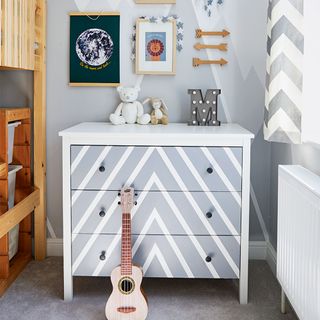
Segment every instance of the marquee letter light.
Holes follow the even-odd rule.
[[[191,97],[191,119],[189,122],[189,126],[220,126],[221,122],[217,118],[218,101],[218,97],[221,93],[221,89],[210,89],[206,91],[205,99],[203,99],[202,91],[199,89],[189,89],[188,93]]]

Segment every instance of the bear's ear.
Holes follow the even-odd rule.
[[[117,92],[120,93],[123,91],[123,86],[118,86],[117,88]]]

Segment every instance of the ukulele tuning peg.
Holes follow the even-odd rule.
[[[118,205],[121,205],[121,202],[119,200]]]
[[[137,201],[136,202],[135,200],[134,205],[137,205]]]

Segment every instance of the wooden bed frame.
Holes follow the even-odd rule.
[[[33,116],[30,108],[0,108],[0,115],[0,298],[32,258],[32,220],[34,233],[34,256],[36,260],[43,260],[46,256],[46,64],[46,0],[30,0],[26,1],[16,0],[3,0],[0,19],[3,38],[0,57],[0,70],[30,70],[34,72],[34,95]],[[8,180],[7,137],[7,123],[18,120],[22,123],[16,130],[14,145],[14,164],[20,164],[24,167],[17,175],[15,199],[15,206],[8,211]],[[16,224],[20,224],[19,241],[19,247],[17,255],[9,262],[8,249],[9,244],[8,233]],[[31,146],[33,146],[33,171],[31,167]],[[33,124],[33,144],[31,140],[31,128]]]

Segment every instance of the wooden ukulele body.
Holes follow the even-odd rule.
[[[141,290],[141,286],[143,275],[142,270],[138,267],[132,266],[132,275],[121,275],[121,265],[112,271],[111,276],[111,281],[113,286],[113,290],[111,295],[106,305],[105,314],[108,320],[142,320],[146,319],[148,312],[148,307],[147,302]]]

